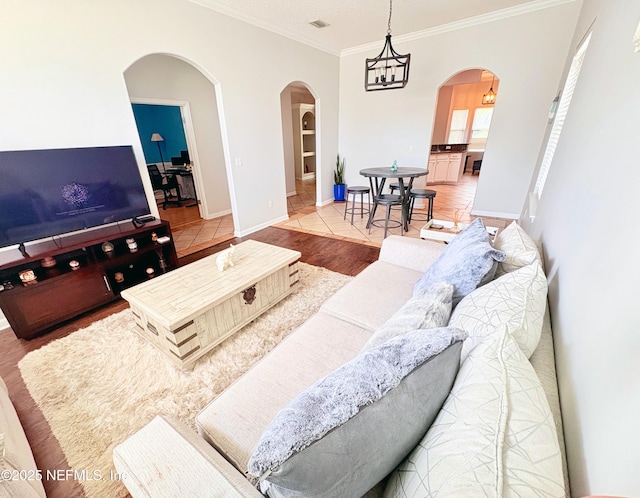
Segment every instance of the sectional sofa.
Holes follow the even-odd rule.
[[[0,378],[0,498],[14,498],[45,497],[45,492],[42,482],[43,477],[41,471],[37,469],[29,444],[14,407],[10,399],[6,385]]]
[[[515,222],[491,240],[478,219],[448,245],[393,235],[384,240],[378,259],[324,303],[321,309],[250,370],[202,410],[195,419],[199,434],[175,420],[158,417],[114,449],[113,460],[132,497],[191,496],[386,496],[569,496],[551,330],[547,306],[547,284],[538,247]]]

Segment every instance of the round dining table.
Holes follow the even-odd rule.
[[[370,187],[373,194],[373,208],[370,210],[369,217],[366,227],[369,228],[374,219],[375,212],[377,208],[379,196],[383,195],[385,184],[387,179],[397,179],[400,195],[402,198],[403,227],[404,231],[408,231],[408,220],[409,194],[415,178],[427,175],[428,170],[426,168],[410,167],[399,167],[393,170],[389,167],[373,167],[360,170],[360,174],[369,179]],[[406,186],[404,180],[408,179]]]

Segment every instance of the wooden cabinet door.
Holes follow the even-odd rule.
[[[2,307],[13,330],[17,337],[24,338],[31,338],[47,328],[107,302],[115,298],[113,293],[106,283],[101,272],[90,270],[79,270],[56,278],[42,281],[23,288],[19,287],[2,293]]]
[[[449,183],[457,183],[459,180],[461,172],[461,166],[462,154],[450,154],[448,163],[447,168],[446,181]]]
[[[428,172],[426,178],[426,182],[427,184],[432,183],[434,178],[436,167],[436,156],[431,154],[428,163]]]
[[[433,178],[434,183],[441,183],[445,182],[447,178],[448,160],[448,154],[440,154],[437,159],[435,166],[435,170]]]

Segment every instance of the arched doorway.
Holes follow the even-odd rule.
[[[124,71],[124,78],[132,105],[144,105],[179,108],[187,150],[177,148],[166,139],[173,134],[167,128],[163,136],[160,121],[152,122],[153,131],[148,127],[143,131],[136,119],[143,151],[147,163],[162,164],[160,168],[170,176],[172,167],[183,166],[188,160],[189,172],[180,174],[187,200],[178,207],[177,202],[159,209],[160,216],[186,224],[202,218],[208,222],[205,233],[197,233],[193,230],[185,230],[184,238],[194,237],[191,243],[205,244],[205,238],[218,239],[224,235],[232,236],[235,228],[233,201],[224,150],[226,138],[223,134],[222,117],[219,111],[219,92],[212,79],[191,63],[176,56],[164,54],[150,54],[136,61]],[[147,158],[148,151],[159,152],[161,159],[153,156]],[[189,174],[193,180],[192,190],[189,192]],[[157,141],[157,135],[162,136],[162,141]]]
[[[284,163],[288,213],[291,215],[309,206],[315,206],[318,197],[317,192],[317,168],[320,163],[318,159],[317,136],[319,125],[317,118],[316,99],[307,86],[301,82],[292,82],[283,89],[280,95],[282,120]]]
[[[483,69],[472,69],[459,72],[443,83],[439,90],[435,113],[429,160],[429,173],[426,180],[429,187],[438,192],[437,201],[434,205],[434,218],[450,220],[456,211],[462,222],[470,221],[476,189],[482,169],[482,164],[500,80],[491,72]]]

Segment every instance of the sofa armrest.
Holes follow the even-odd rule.
[[[437,241],[425,240],[395,235],[391,235],[383,240],[379,256],[379,260],[418,271],[422,272],[426,271],[429,267],[439,256],[446,246],[445,244]]]
[[[228,462],[193,430],[179,421],[158,416],[148,424],[113,449],[113,460],[120,477],[133,498],[173,498],[177,496],[202,497],[218,496],[226,498],[255,497],[263,498],[262,494],[248,482],[245,476]]]

